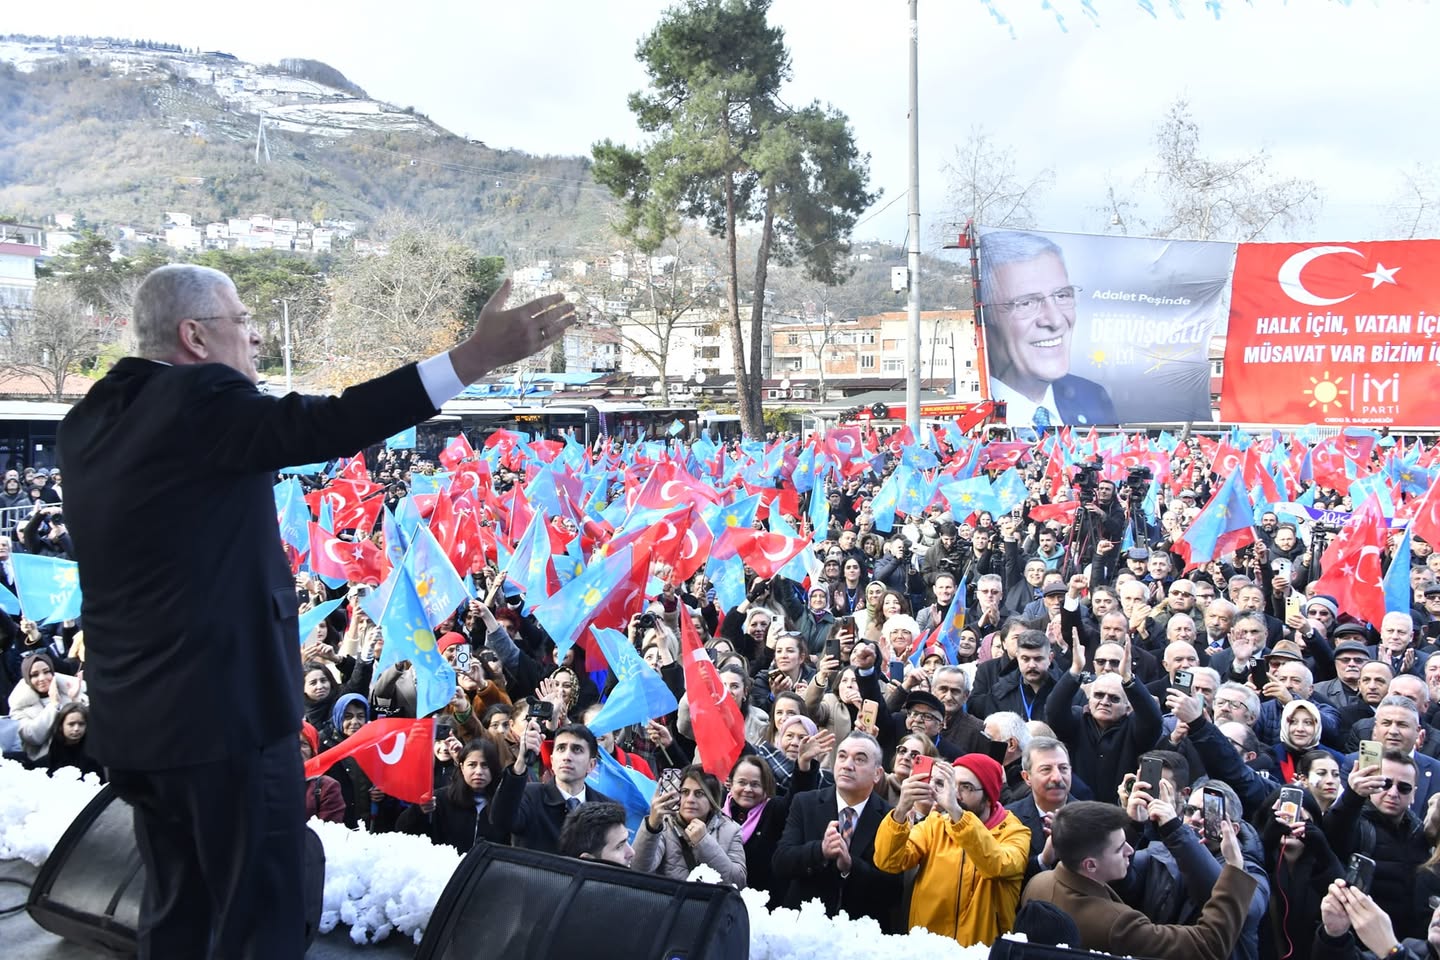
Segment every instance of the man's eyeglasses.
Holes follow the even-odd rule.
[[[1108,659],[1097,658],[1093,661],[1097,667],[1119,668],[1122,661],[1118,659]]]
[[[1123,702],[1124,698],[1117,694],[1102,692],[1096,692],[1091,694],[1091,699],[1098,703],[1105,703],[1118,704]]]
[[[220,320],[230,320],[250,330],[257,329],[253,317],[249,312],[237,315],[223,315],[189,318],[194,320],[204,322]]]
[[[1196,595],[1189,591],[1173,589],[1169,591],[1168,595],[1172,597],[1193,597]]]
[[[1387,777],[1382,779],[1382,787],[1381,792],[1387,792],[1393,787],[1400,795],[1405,796],[1411,794],[1416,787],[1413,783],[1398,780]]]
[[[912,718],[917,718],[924,722],[940,722],[941,718],[933,712],[916,710],[911,710],[906,712],[907,717]]]
[[[1032,319],[1039,314],[1045,303],[1053,302],[1057,308],[1064,310],[1073,309],[1077,294],[1081,291],[1080,287],[1072,285],[1060,288],[1048,294],[1030,294],[1008,301],[992,304],[995,308],[999,308],[1009,313],[1017,320],[1027,320]]]

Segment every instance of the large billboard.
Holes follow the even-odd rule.
[[[1223,329],[1235,244],[1011,230],[980,227],[978,249],[987,370],[993,399],[1007,401],[1009,424],[1113,425],[1123,423],[1211,421],[1209,341]]]
[[[1432,426],[1440,422],[1440,240],[1343,243],[1241,244],[1237,256],[1222,391],[1222,416],[1226,421],[1294,424]]]

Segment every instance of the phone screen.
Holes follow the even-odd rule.
[[[1206,839],[1217,841],[1221,839],[1220,825],[1224,818],[1224,798],[1218,793],[1204,792],[1203,799],[1204,828]]]
[[[1369,857],[1358,853],[1351,855],[1345,878],[1346,885],[1369,894],[1373,880],[1375,868],[1375,861]]]

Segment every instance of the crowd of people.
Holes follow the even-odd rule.
[[[309,814],[369,830],[421,834],[465,852],[480,839],[597,860],[682,879],[703,863],[728,883],[765,890],[774,906],[821,900],[828,911],[875,918],[890,933],[916,926],[974,945],[1018,928],[1115,954],[1216,958],[1440,956],[1440,663],[1440,557],[1418,536],[1411,544],[1410,603],[1372,624],[1315,587],[1323,572],[1304,525],[1264,511],[1243,549],[1187,570],[1180,539],[1223,479],[1197,448],[1176,451],[1194,485],[1160,497],[1155,519],[1135,522],[1143,487],[1101,480],[1071,519],[1048,519],[1043,457],[1024,467],[1030,497],[1009,513],[957,515],[942,500],[886,524],[872,509],[883,474],[830,481],[801,500],[828,497],[830,528],[810,532],[817,565],[803,581],[746,570],[745,599],[727,609],[703,571],[676,583],[657,565],[663,588],[629,617],[628,640],[677,697],[678,711],[596,737],[588,726],[617,680],[589,666],[581,644],[556,657],[555,646],[492,557],[475,567],[476,596],[436,630],[438,650],[458,669],[454,699],[437,717],[433,801],[409,805],[380,791],[353,758],[308,781]],[[306,759],[343,742],[377,716],[415,716],[418,682],[408,661],[375,671],[386,639],[355,600],[362,587],[296,575],[300,606],[345,599],[302,643],[304,726],[297,748]],[[103,772],[84,752],[83,631],[2,618],[9,699],[27,764]],[[743,720],[745,746],[723,779],[707,771],[696,745],[681,659],[681,618],[689,618]],[[658,782],[650,806],[631,833],[625,808],[587,782],[602,753]],[[406,453],[371,452],[371,476],[395,505],[431,463]],[[1346,511],[1348,497],[1320,488],[1315,502]],[[511,490],[523,474],[498,468],[496,490]],[[33,549],[33,531],[15,549]]]

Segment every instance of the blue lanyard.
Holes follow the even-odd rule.
[[[1033,710],[1034,703],[1033,699],[1027,699],[1025,695],[1025,683],[1022,677],[1019,687],[1019,691],[1025,711],[1027,721],[1031,719]]]

